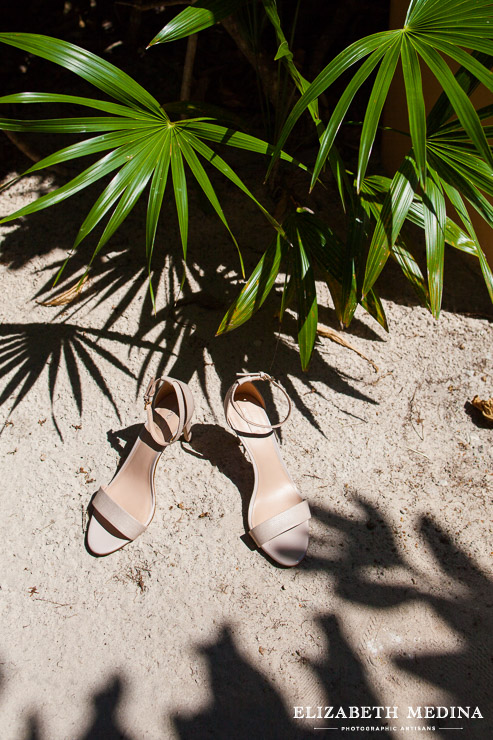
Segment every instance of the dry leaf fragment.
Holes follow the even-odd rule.
[[[72,287],[50,300],[46,301],[35,301],[40,305],[47,307],[53,307],[66,305],[78,298],[88,280],[89,276],[85,275],[82,279],[76,282]]]
[[[317,325],[317,334],[328,338],[337,343],[353,351],[368,362],[374,369],[376,373],[380,370],[377,365],[351,344],[334,330],[330,328]]]
[[[479,409],[485,418],[492,422],[493,422],[493,397],[486,400],[481,400],[477,394],[472,400],[472,405]]]

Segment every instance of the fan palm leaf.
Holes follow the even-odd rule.
[[[125,220],[149,184],[146,233],[146,252],[149,271],[159,218],[169,172],[171,176],[184,258],[187,254],[189,209],[188,204],[187,177],[189,171],[203,191],[239,249],[201,159],[211,165],[243,192],[264,214],[275,228],[281,229],[277,222],[254,196],[234,170],[204,142],[209,141],[270,156],[275,148],[260,139],[216,124],[208,119],[198,118],[173,122],[164,109],[152,95],[129,76],[108,62],[72,44],[49,37],[32,34],[0,33],[0,41],[41,57],[67,68],[113,98],[115,102],[77,96],[46,93],[19,93],[0,97],[0,104],[58,103],[84,106],[105,114],[79,117],[29,120],[0,118],[0,129],[25,132],[95,134],[46,157],[29,168],[23,175],[31,174],[53,165],[104,152],[99,159],[60,187],[1,219],[3,223],[34,213],[63,201],[92,184],[116,171],[112,179],[104,188],[82,223],[74,243],[75,249],[104,218],[109,217],[92,256],[92,260]],[[280,157],[301,167],[300,163],[283,152]]]

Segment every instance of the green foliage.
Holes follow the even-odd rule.
[[[273,287],[280,271],[284,270],[286,276],[282,295],[281,314],[295,302],[298,319],[298,339],[302,369],[307,370],[316,338],[318,308],[314,272],[319,271],[324,277],[337,309],[341,307],[341,296],[344,277],[344,265],[345,245],[329,227],[306,208],[298,208],[288,216],[283,224],[284,234],[278,234],[253,271],[239,295],[226,314],[218,330],[219,335],[243,325],[263,304]],[[377,294],[372,290],[369,299],[360,303],[383,327],[387,328],[384,312]],[[358,301],[354,298],[353,314]],[[343,316],[338,309],[339,319],[343,321]]]
[[[335,57],[309,85],[298,73],[287,67],[301,96],[289,115],[279,137],[269,171],[300,116],[308,109],[317,127],[319,151],[312,173],[311,188],[315,187],[327,161],[330,165],[347,215],[347,224],[339,286],[332,285],[334,303],[341,322],[348,326],[358,303],[376,308],[373,287],[390,256],[398,263],[424,305],[438,318],[442,299],[445,242],[478,257],[490,296],[493,301],[492,274],[474,231],[464,199],[493,227],[493,208],[484,195],[493,193],[493,156],[489,142],[493,127],[482,124],[493,112],[492,106],[477,112],[468,97],[480,82],[493,91],[493,76],[490,70],[493,52],[491,15],[493,4],[490,0],[465,3],[461,0],[419,0],[410,4],[403,28],[374,34],[352,44]],[[411,150],[392,179],[380,178],[377,189],[373,178],[365,178],[383,107],[399,62],[402,69],[408,108]],[[357,171],[354,179],[344,165],[335,146],[336,137],[351,103],[363,84],[373,74],[374,80],[361,130]],[[358,62],[358,68],[342,93],[323,131],[313,107],[322,93]],[[297,254],[291,265],[300,267],[285,284],[296,284],[300,315],[306,314],[308,272],[304,267],[308,255],[297,233],[289,245]],[[403,230],[407,221],[417,223],[425,231],[427,275],[425,279],[407,244]],[[421,66],[426,66],[439,82],[444,93],[426,119]],[[292,55],[281,27],[275,1],[263,0],[267,17],[271,22],[280,45],[276,58],[292,61]],[[261,306],[249,282],[241,295],[242,316]],[[299,334],[302,365],[306,368],[306,348],[311,342],[311,333],[304,331]],[[446,196],[464,228],[458,227],[446,214]],[[221,324],[220,331],[228,330],[236,325],[232,311]],[[462,65],[456,75],[452,73],[443,56]],[[329,261],[337,261],[333,240],[327,249]],[[188,18],[194,11],[187,8]]]
[[[175,41],[199,32],[213,25],[237,10],[249,0],[198,0],[192,7],[188,7],[180,13],[171,21],[153,38],[148,47],[158,44]]]
[[[82,223],[74,243],[74,249],[85,239],[112,209],[111,215],[93,253],[94,258],[128,216],[149,183],[146,235],[146,251],[149,274],[159,216],[170,171],[184,258],[187,254],[188,230],[188,205],[186,165],[238,247],[210,180],[201,162],[202,158],[240,189],[265,215],[275,228],[280,228],[276,221],[257,200],[231,167],[204,142],[209,141],[268,155],[274,148],[258,138],[211,123],[208,119],[198,118],[172,122],[166,112],[150,94],[130,77],[104,60],[71,44],[48,37],[29,34],[0,34],[0,41],[40,56],[69,69],[120,102],[114,103],[76,96],[45,93],[19,93],[0,98],[0,103],[70,103],[95,109],[112,115],[40,120],[20,120],[0,118],[0,126],[3,130],[60,133],[93,133],[97,135],[60,150],[36,163],[26,171],[25,175],[74,159],[102,152],[106,154],[66,184],[2,219],[2,223],[39,211],[62,201],[111,173],[117,171],[101,194]],[[282,159],[301,165],[288,155],[282,152]]]
[[[226,333],[245,323],[264,303],[276,284],[282,285],[280,316],[292,305],[297,314],[301,368],[307,369],[316,338],[318,308],[315,277],[322,275],[328,285],[340,323],[349,325],[359,304],[387,329],[386,319],[375,285],[389,257],[396,262],[422,302],[437,319],[440,313],[446,244],[477,257],[493,302],[493,276],[477,238],[468,209],[473,208],[493,228],[493,208],[487,197],[493,195],[493,155],[491,147],[493,105],[476,111],[469,97],[479,83],[493,91],[492,0],[411,0],[403,28],[370,35],[343,49],[310,83],[296,67],[290,47],[292,35],[282,29],[280,6],[275,0],[262,0],[261,6],[277,44],[271,61],[282,65],[299,97],[286,119],[275,146],[209,118],[194,118],[172,122],[166,110],[145,89],[111,64],[69,43],[31,34],[0,34],[0,40],[70,69],[117,102],[46,93],[21,93],[0,98],[0,103],[69,103],[95,109],[105,115],[30,121],[0,119],[0,129],[95,134],[53,154],[32,166],[25,174],[79,157],[102,153],[102,157],[69,182],[2,220],[7,221],[58,203],[110,173],[115,173],[81,224],[75,247],[110,213],[94,257],[122,223],[147,188],[148,192],[146,251],[149,272],[161,208],[169,178],[175,200],[184,258],[187,254],[188,212],[187,178],[192,175],[236,244],[204,164],[209,163],[253,201],[276,230],[276,235],[222,321],[218,333]],[[259,203],[240,178],[208,143],[226,145],[269,156],[269,173],[278,157],[306,169],[282,150],[298,120],[308,110],[319,146],[309,188],[316,187],[329,164],[347,222],[340,234],[307,209],[299,207],[288,214],[281,226]],[[410,150],[392,178],[367,174],[383,108],[398,68],[403,74],[408,113]],[[184,38],[216,23],[248,4],[251,0],[199,0],[177,14],[152,40],[149,46]],[[338,132],[357,93],[371,79],[371,91],[362,123],[356,173],[347,168],[336,146]],[[319,119],[318,98],[345,73],[354,72],[325,124]],[[407,229],[408,223],[422,228],[426,247],[426,276],[418,265]],[[443,92],[430,113],[426,116],[422,76],[426,70],[436,78]],[[454,76],[447,59],[461,65]]]

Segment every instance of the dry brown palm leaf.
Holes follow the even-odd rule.
[[[72,287],[56,296],[52,299],[47,301],[35,301],[40,305],[48,307],[53,307],[66,305],[71,303],[79,297],[90,276],[86,275],[82,279],[77,281]]]
[[[486,400],[481,400],[477,394],[472,400],[472,405],[479,409],[485,418],[492,422],[493,422],[493,397]]]
[[[379,371],[378,367],[372,360],[367,357],[360,351],[351,344],[334,330],[330,328],[317,325],[317,334],[328,338],[337,343],[353,351],[357,354],[364,359],[374,368],[375,372]]]

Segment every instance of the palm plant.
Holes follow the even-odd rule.
[[[95,251],[96,255],[124,219],[150,180],[147,220],[147,255],[149,264],[170,166],[183,248],[186,257],[188,209],[186,191],[185,161],[228,230],[226,219],[199,156],[215,167],[255,202],[276,229],[276,235],[219,327],[218,333],[228,332],[244,323],[260,308],[282,273],[281,319],[287,307],[294,304],[298,319],[298,338],[302,368],[307,369],[317,335],[317,273],[326,280],[340,323],[348,327],[359,303],[386,329],[385,314],[375,284],[389,257],[396,261],[423,303],[438,319],[442,300],[445,244],[476,256],[492,301],[493,276],[474,229],[469,212],[471,206],[493,227],[493,207],[486,197],[493,195],[493,156],[489,143],[493,129],[486,121],[493,115],[493,105],[476,111],[469,97],[479,83],[493,91],[492,0],[411,0],[403,28],[374,34],[346,47],[309,83],[296,68],[275,0],[261,0],[266,19],[272,26],[279,46],[275,58],[289,75],[300,96],[287,118],[275,146],[202,118],[174,122],[150,94],[113,66],[72,45],[52,39],[24,34],[0,34],[0,40],[68,67],[116,99],[118,103],[48,94],[21,94],[0,98],[0,102],[71,102],[99,109],[111,116],[49,121],[0,121],[0,128],[15,130],[96,132],[97,136],[56,153],[31,168],[28,172],[72,158],[111,149],[109,153],[66,185],[3,220],[9,220],[53,204],[119,167],[119,171],[102,193],[82,225],[74,246],[78,245],[111,208],[115,207]],[[309,188],[317,187],[328,163],[347,221],[341,233],[299,203],[280,225],[266,211],[227,164],[204,141],[210,141],[270,155],[269,173],[278,157],[302,166],[282,150],[293,128],[306,110],[311,116],[319,146]],[[367,173],[389,87],[400,64],[402,68],[408,107],[410,149],[393,178]],[[197,33],[254,1],[250,0],[200,0],[183,10],[155,36],[150,45],[165,43]],[[345,165],[336,143],[337,135],[355,95],[369,78],[374,79],[361,128],[356,172]],[[318,98],[353,65],[359,65],[325,124],[319,117]],[[425,67],[437,78],[443,92],[432,110],[426,116],[421,69]],[[422,228],[426,246],[426,278],[419,264],[409,224]],[[455,75],[449,69],[447,57],[461,65]]]
[[[263,0],[266,14],[273,24],[280,45],[275,58],[283,60],[301,94],[281,132],[268,172],[300,116],[308,109],[315,124],[320,148],[313,170],[310,187],[314,188],[328,160],[346,215],[346,233],[337,235],[334,230],[301,207],[287,217],[285,228],[259,262],[242,291],[224,318],[218,332],[226,332],[244,323],[264,302],[284,261],[285,280],[281,303],[281,318],[287,303],[297,298],[299,352],[304,370],[308,365],[317,333],[317,303],[314,268],[323,270],[341,324],[348,326],[359,302],[385,327],[385,314],[374,285],[389,256],[397,262],[425,306],[438,318],[442,301],[445,243],[478,257],[489,295],[493,301],[493,276],[470,219],[466,201],[493,227],[493,208],[485,196],[493,194],[493,157],[488,140],[493,134],[493,127],[482,123],[493,114],[493,105],[476,111],[468,97],[480,82],[493,91],[492,56],[491,0],[411,0],[403,28],[374,34],[348,46],[309,85],[296,70],[272,0]],[[402,66],[408,107],[411,149],[393,178],[366,175],[383,107],[399,62]],[[355,174],[344,165],[334,141],[355,94],[375,71],[374,80],[361,129],[357,170]],[[171,41],[202,29],[237,9],[238,3],[200,0],[200,7],[187,7],[156,36],[152,43]],[[315,105],[320,95],[357,62],[362,62],[340,97],[325,127],[321,125]],[[427,278],[422,272],[410,246],[406,226],[407,221],[420,226],[425,232]],[[430,114],[426,116],[421,71],[424,62],[444,90]],[[454,77],[442,54],[462,65]],[[461,227],[447,215],[447,206],[458,219]]]
[[[19,93],[0,97],[0,103],[8,104],[45,103],[63,103],[92,108],[108,115],[36,120],[0,119],[0,129],[11,131],[83,134],[87,133],[98,134],[60,150],[36,163],[20,176],[4,185],[3,190],[23,176],[78,158],[108,152],[67,183],[2,219],[2,223],[45,209],[64,200],[113,172],[117,171],[96,201],[81,225],[73,246],[75,250],[113,208],[92,256],[91,263],[129,214],[149,183],[146,228],[146,253],[149,276],[158,222],[170,169],[184,259],[187,255],[188,229],[188,197],[185,163],[238,248],[242,273],[244,268],[238,244],[231,231],[212,184],[201,159],[206,161],[251,199],[276,229],[282,230],[278,223],[254,196],[236,173],[206,142],[210,141],[262,154],[271,154],[273,146],[253,136],[221,126],[206,117],[173,121],[157,100],[137,82],[110,63],[75,45],[54,38],[31,34],[1,33],[0,41],[51,61],[72,71],[118,102],[113,102],[71,95],[47,93]],[[281,159],[303,166],[283,151]],[[152,281],[148,282],[153,297]]]

